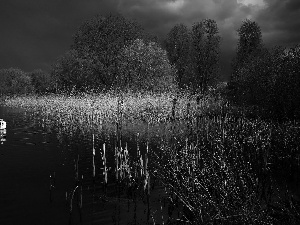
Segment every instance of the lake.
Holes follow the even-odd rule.
[[[7,122],[6,135],[3,135],[0,147],[0,178],[1,182],[0,189],[1,198],[0,205],[0,224],[84,224],[94,222],[94,223],[106,221],[105,224],[113,224],[112,216],[115,212],[115,202],[111,201],[106,205],[107,209],[100,208],[92,199],[91,195],[93,184],[92,178],[93,170],[92,165],[93,143],[91,134],[85,135],[78,130],[74,130],[70,133],[63,133],[58,124],[49,124],[43,116],[23,109],[0,106],[0,118]],[[83,181],[83,208],[81,213],[77,212],[76,201],[73,205],[72,217],[70,215],[70,196],[66,202],[66,193],[69,196],[77,185],[75,181],[75,171],[74,166],[79,158],[79,177],[84,176]],[[101,137],[96,136],[94,142],[96,153],[95,159],[96,163],[101,160],[100,151],[105,141],[108,154],[108,166],[111,166],[113,151],[116,139],[113,133],[111,134],[103,133]],[[136,139],[132,134],[128,136],[124,135],[123,141],[127,143],[130,155],[136,155],[137,144]],[[146,149],[146,143],[141,140],[140,145],[141,154],[145,153]],[[158,196],[163,196],[162,186],[156,190]],[[152,207],[160,208],[159,203],[152,200]],[[123,220],[127,217],[126,211],[119,213]],[[137,131],[141,132],[146,127],[136,127]],[[154,139],[150,144],[150,148],[155,149]],[[144,212],[140,206],[140,215],[145,218]],[[96,165],[96,174],[100,173],[99,165]],[[127,128],[132,130],[133,124],[128,124]],[[54,185],[50,192],[50,185]],[[101,212],[98,216],[95,212]],[[80,223],[80,214],[82,217]],[[119,206],[123,205],[118,203]]]
[[[4,119],[7,123],[6,136],[6,140],[1,143],[0,148],[0,178],[1,182],[0,189],[1,198],[0,205],[0,224],[67,224],[69,219],[69,214],[66,206],[65,195],[66,191],[72,188],[73,182],[73,163],[72,152],[68,143],[60,143],[55,132],[55,131],[44,128],[28,113],[19,109],[15,109],[4,107],[0,107],[0,118]],[[50,175],[53,176],[55,172],[56,184],[53,193],[53,201],[50,203],[50,193],[49,188],[50,184]]]

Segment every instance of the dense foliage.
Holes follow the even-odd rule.
[[[57,81],[59,88],[67,90],[74,89],[81,91],[88,89],[111,89],[115,83],[119,72],[117,64],[117,59],[119,57],[125,46],[130,46],[137,38],[150,40],[152,38],[146,35],[140,25],[133,21],[131,21],[118,14],[111,14],[106,17],[98,15],[83,23],[75,34],[73,43],[70,50],[55,63],[52,74]]]
[[[261,30],[259,26],[256,22],[246,19],[247,20],[243,21],[241,26],[237,31],[239,38],[237,45],[237,49],[236,54],[232,62],[233,74],[232,72],[231,80],[235,81],[239,79],[240,71],[245,65],[249,61],[251,61],[252,56],[257,56],[262,48],[263,44],[262,43],[262,37]]]
[[[248,19],[243,22],[237,32],[239,38],[237,44],[236,54],[232,61],[232,72],[230,82],[223,87],[221,91],[211,87],[219,76],[219,64],[220,37],[216,21],[209,19],[205,19],[192,25],[191,30],[182,24],[177,24],[170,30],[164,43],[166,50],[165,52],[153,37],[145,33],[142,27],[135,22],[127,19],[118,14],[105,16],[98,15],[83,23],[75,34],[71,48],[54,63],[50,75],[40,70],[36,70],[26,73],[18,69],[2,69],[0,73],[1,79],[0,90],[2,94],[43,93],[56,90],[83,92],[100,91],[119,88],[137,91],[157,91],[162,92],[174,90],[178,87],[209,93],[213,90],[215,97],[222,95],[232,102],[243,107],[253,106],[259,108],[262,116],[278,118],[300,118],[300,108],[299,45],[289,48],[280,47],[268,48],[264,46],[260,27],[257,23]]]
[[[0,69],[0,95],[13,95],[32,94],[34,93],[39,94],[43,94],[49,92],[53,92],[55,88],[54,83],[51,78],[50,74],[39,69],[27,73],[19,69],[13,68],[7,69]]]
[[[54,89],[53,85],[54,83],[51,79],[50,74],[40,69],[37,69],[33,71],[26,74],[31,78],[31,83],[34,88],[35,92],[40,94],[45,93],[51,91],[55,90]]]
[[[193,75],[193,71],[191,67],[191,57],[189,57],[190,53],[191,43],[191,33],[187,27],[183,24],[177,24],[169,32],[165,41],[166,48],[170,62],[176,66],[177,70],[177,82],[181,88],[185,86],[190,86],[193,81],[192,80]]]
[[[56,83],[59,89],[66,91],[70,91],[73,89],[80,91],[86,91],[87,87],[94,88],[98,88],[98,83],[94,76],[95,75],[93,71],[92,64],[91,60],[83,57],[79,57],[79,53],[75,50],[70,50],[60,57],[57,61],[52,68],[52,76]]]
[[[166,47],[170,61],[175,64],[178,72],[177,80],[180,87],[188,87],[194,90],[198,90],[202,92],[206,92],[209,85],[215,82],[219,75],[219,61],[220,39],[216,22],[210,19],[205,19],[200,22],[193,24],[191,32],[184,24],[178,24],[173,27],[168,34],[165,43],[166,43]]]
[[[124,48],[119,57],[118,64],[118,73],[116,83],[120,85],[120,87],[135,91],[155,91],[153,92],[173,91],[176,89],[176,85],[175,76],[176,72],[175,68],[171,65],[168,59],[166,51],[160,48],[156,43],[152,42],[146,43],[140,39],[138,39],[133,42],[133,44]]]
[[[31,82],[31,78],[26,73],[19,69],[11,68],[7,69],[1,69],[0,72],[0,81],[1,79],[0,86],[0,95],[5,95],[22,94],[32,92],[34,91],[34,87]]]
[[[299,52],[299,44],[291,48],[286,48],[279,46],[268,49],[263,47],[260,28],[256,23],[246,19],[238,30],[239,38],[238,46],[236,55],[233,61],[233,70],[231,80],[228,86],[230,90],[229,96],[232,101],[240,105],[247,106],[255,106],[260,108],[260,115],[265,117],[277,119],[282,119],[286,118],[299,119],[300,113],[300,99]]]
[[[217,25],[215,21],[210,19],[205,19],[200,22],[196,23],[192,26],[192,45],[191,54],[192,58],[193,66],[195,73],[194,83],[196,84],[196,87],[199,87],[202,93],[206,92],[210,83],[214,83],[214,82],[218,77],[219,68],[218,65],[219,61],[220,41],[220,37],[218,33],[218,29]]]

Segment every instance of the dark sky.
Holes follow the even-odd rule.
[[[223,76],[227,77],[230,71],[230,61],[234,53],[237,42],[236,30],[244,19],[249,18],[257,22],[261,26],[264,42],[267,46],[280,45],[289,47],[300,42],[300,0],[25,0],[0,0],[0,68],[19,68],[27,72],[37,69],[49,71],[53,62],[68,49],[72,42],[72,36],[83,22],[98,13],[103,14],[111,12],[118,12],[129,18],[134,19],[142,25],[146,30],[162,38],[166,35],[173,26],[178,23],[183,23],[190,27],[194,23],[206,18],[215,19],[218,25],[222,39],[221,46],[221,63]]]

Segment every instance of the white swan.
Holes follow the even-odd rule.
[[[6,122],[2,119],[0,119],[0,129],[6,129]]]

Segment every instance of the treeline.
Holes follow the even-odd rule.
[[[248,106],[255,106],[262,110],[264,115],[270,117],[280,119],[288,118],[289,119],[300,119],[300,44],[290,48],[285,48],[281,46],[277,46],[270,48],[266,48],[263,43],[260,26],[255,22],[250,20],[244,20],[238,31],[239,37],[236,54],[232,62],[232,67],[233,71],[228,86],[229,91],[228,96],[230,100],[239,105]]]
[[[200,22],[194,23],[190,31],[184,24],[178,24],[174,26],[168,34],[164,43],[171,63],[175,65],[177,69],[177,79],[179,87],[186,88],[203,93],[207,91],[209,86],[215,85],[217,83],[220,73],[219,65],[220,43],[221,38],[219,32],[216,22],[210,19],[205,19]]]
[[[7,69],[0,69],[0,96],[7,95],[15,95],[33,93],[38,94],[42,94],[47,92],[54,91],[52,79],[50,74],[45,72],[41,70],[35,70],[31,72],[27,73],[20,69],[12,68]]]
[[[21,93],[34,91],[41,92],[47,91],[66,92],[82,92],[91,91],[95,92],[114,89],[118,89],[138,91],[151,91],[158,92],[175,91],[179,88],[189,88],[193,90],[197,89],[204,92],[207,88],[211,81],[215,81],[218,75],[219,48],[220,38],[216,22],[208,19],[194,24],[190,30],[184,25],[180,24],[175,26],[169,33],[166,40],[161,43],[158,42],[158,38],[146,32],[137,22],[129,20],[118,14],[111,14],[105,17],[98,15],[89,20],[84,22],[73,36],[73,43],[68,51],[54,62],[49,76],[42,71],[26,74],[19,70],[11,69],[2,71],[3,74],[16,74],[13,76],[5,75],[7,82],[1,89],[1,93]]]
[[[119,14],[111,14],[105,17],[98,14],[81,25],[73,37],[73,42],[68,51],[54,62],[50,74],[37,70],[29,73],[25,73],[18,69],[0,69],[0,94],[10,94],[60,92],[68,93],[85,92],[101,92],[112,89],[142,91],[176,91],[181,88],[204,93],[208,91],[210,86],[218,87],[227,99],[233,103],[242,106],[253,106],[261,108],[266,113],[276,117],[296,118],[300,116],[300,101],[299,44],[287,49],[281,46],[266,48],[263,41],[260,27],[256,22],[246,19],[237,31],[239,37],[235,56],[232,61],[232,73],[227,86],[218,84],[218,79],[220,75],[219,59],[221,38],[215,20],[207,19],[194,23],[190,29],[183,24],[177,24],[168,33],[166,39],[159,43],[158,38],[145,32],[143,28],[135,21],[128,20]]]
[[[176,25],[169,33],[166,41],[159,44],[155,36],[146,33],[140,25],[134,21],[129,20],[118,14],[105,17],[98,15],[90,20],[83,23],[75,34],[71,48],[66,54],[59,58],[53,67],[52,74],[60,89],[84,91],[88,89],[98,90],[113,89],[118,88],[136,91],[168,91],[173,90],[179,87],[188,87],[194,89],[200,87],[204,91],[207,87],[210,81],[218,75],[219,45],[220,39],[216,22],[212,20],[204,20],[194,24],[190,32],[184,25]]]
[[[53,64],[52,75],[59,89],[68,91],[73,90],[82,92],[88,90],[99,91],[108,90],[116,88],[126,89],[130,88],[137,89],[147,88],[148,89],[153,89],[159,86],[168,90],[168,84],[158,81],[162,74],[166,80],[173,82],[172,77],[175,70],[169,63],[166,54],[155,41],[156,38],[146,33],[140,25],[133,21],[127,20],[122,15],[117,14],[105,17],[98,15],[83,23],[73,37],[73,43],[69,51],[62,56]]]

